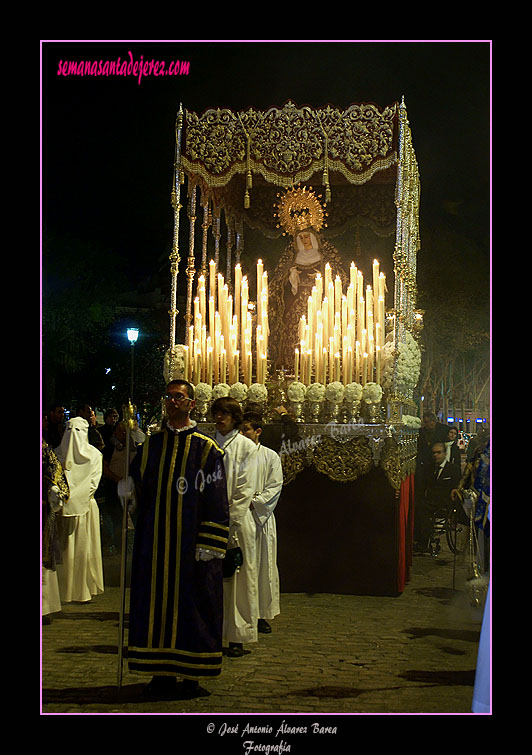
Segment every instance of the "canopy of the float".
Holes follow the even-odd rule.
[[[176,124],[176,145],[173,201],[175,216],[174,242],[171,256],[172,294],[170,346],[175,344],[177,278],[180,260],[186,257],[187,295],[185,322],[190,324],[194,277],[207,271],[208,231],[213,235],[215,263],[230,282],[232,266],[244,255],[246,227],[260,230],[264,235],[273,238],[281,234],[273,208],[278,194],[297,185],[312,186],[327,204],[327,231],[333,236],[362,218],[377,233],[395,236],[393,256],[394,287],[393,298],[394,340],[398,346],[416,326],[416,259],[419,248],[419,176],[404,100],[383,108],[371,103],[353,104],[346,108],[297,106],[292,102],[265,110],[250,108],[238,112],[223,108],[210,108],[200,114],[180,108]],[[179,214],[185,207],[192,229],[196,219],[201,220],[201,240],[191,232],[188,252],[179,249]],[[221,222],[226,224],[226,242],[220,257]]]

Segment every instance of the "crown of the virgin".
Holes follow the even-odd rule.
[[[316,196],[311,187],[298,187],[286,191],[283,195],[277,194],[280,199],[276,206],[278,211],[274,216],[280,219],[276,226],[284,228],[283,235],[288,233],[294,236],[299,232],[308,228],[312,228],[318,232],[326,225],[325,218],[327,214],[324,209],[327,203],[320,203],[321,195]]]

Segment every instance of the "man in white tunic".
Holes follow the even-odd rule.
[[[63,467],[71,495],[63,506],[62,515],[63,536],[62,541],[62,563],[57,565],[57,572],[61,602],[89,602],[93,596],[104,592],[102,557],[101,550],[99,510],[94,497],[102,475],[102,453],[88,442],[88,422],[84,418],[76,417],[68,422],[59,447],[54,450]]]
[[[272,633],[270,621],[280,613],[280,593],[279,574],[277,564],[277,533],[274,512],[282,491],[283,477],[281,461],[279,455],[273,450],[260,444],[262,421],[259,415],[252,413],[246,413],[240,431],[255,443],[257,448],[257,489],[253,498],[252,510],[256,526],[256,540],[258,583],[258,596],[259,608],[258,631],[262,633]]]
[[[239,403],[230,397],[216,399],[212,407],[212,413],[216,426],[215,440],[224,451],[224,464],[226,476],[229,507],[229,528],[228,549],[239,546],[243,553],[243,564],[231,577],[224,579],[224,600],[223,639],[229,644],[228,657],[240,657],[246,652],[242,644],[257,642],[258,602],[255,531],[255,523],[251,509],[252,499],[256,491],[256,448],[252,441],[240,434],[239,429],[243,415]]]

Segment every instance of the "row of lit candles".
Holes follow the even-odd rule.
[[[189,325],[185,350],[185,378],[196,384],[203,382],[213,385],[220,383],[233,384],[241,379],[246,385],[251,386],[254,371],[256,383],[266,382],[269,329],[268,314],[268,276],[260,259],[257,263],[257,312],[255,324],[250,311],[248,276],[243,276],[240,264],[235,265],[234,296],[229,293],[229,287],[220,273],[216,273],[215,260],[209,262],[209,288],[208,301],[205,275],[199,276],[194,306],[193,324]]]
[[[333,283],[330,265],[326,263],[324,281],[319,273],[308,300],[307,315],[301,317],[299,327],[299,348],[295,348],[294,363],[294,376],[307,386],[313,381],[322,383],[341,382],[345,385],[354,381],[364,384],[369,381],[380,382],[381,357],[385,336],[385,307],[386,277],[380,270],[379,262],[374,260],[372,268],[373,286],[367,285],[364,290],[364,276],[352,261],[350,268],[350,282],[344,295],[341,280],[337,275]]]
[[[352,261],[350,268],[350,282],[344,295],[339,275],[333,280],[329,263],[325,264],[324,279],[319,272],[307,304],[307,316],[302,316],[299,325],[299,347],[294,352],[294,377],[308,386],[312,381],[325,383],[336,381],[346,384],[355,381],[365,384],[369,379],[380,383],[381,355],[385,334],[385,302],[386,280],[376,259],[373,264],[373,286],[364,286],[364,277]],[[234,298],[222,274],[216,272],[215,260],[209,262],[209,285],[208,300],[205,275],[199,276],[194,306],[193,323],[189,325],[185,350],[185,378],[194,383],[205,382],[211,385],[242,381],[249,386],[253,382],[265,383],[267,375],[269,325],[268,318],[268,275],[259,259],[256,266],[257,310],[255,324],[252,318],[247,275],[243,277],[240,263],[235,266]]]

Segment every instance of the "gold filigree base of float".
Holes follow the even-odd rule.
[[[288,485],[307,467],[313,467],[333,481],[352,482],[369,473],[373,467],[382,467],[389,483],[394,490],[400,490],[402,480],[415,471],[415,463],[417,448],[417,431],[406,430],[393,425],[333,424],[297,423],[298,438],[294,440],[282,440],[279,450],[283,469],[284,485]],[[211,435],[216,431],[213,423],[202,423],[199,429]]]

